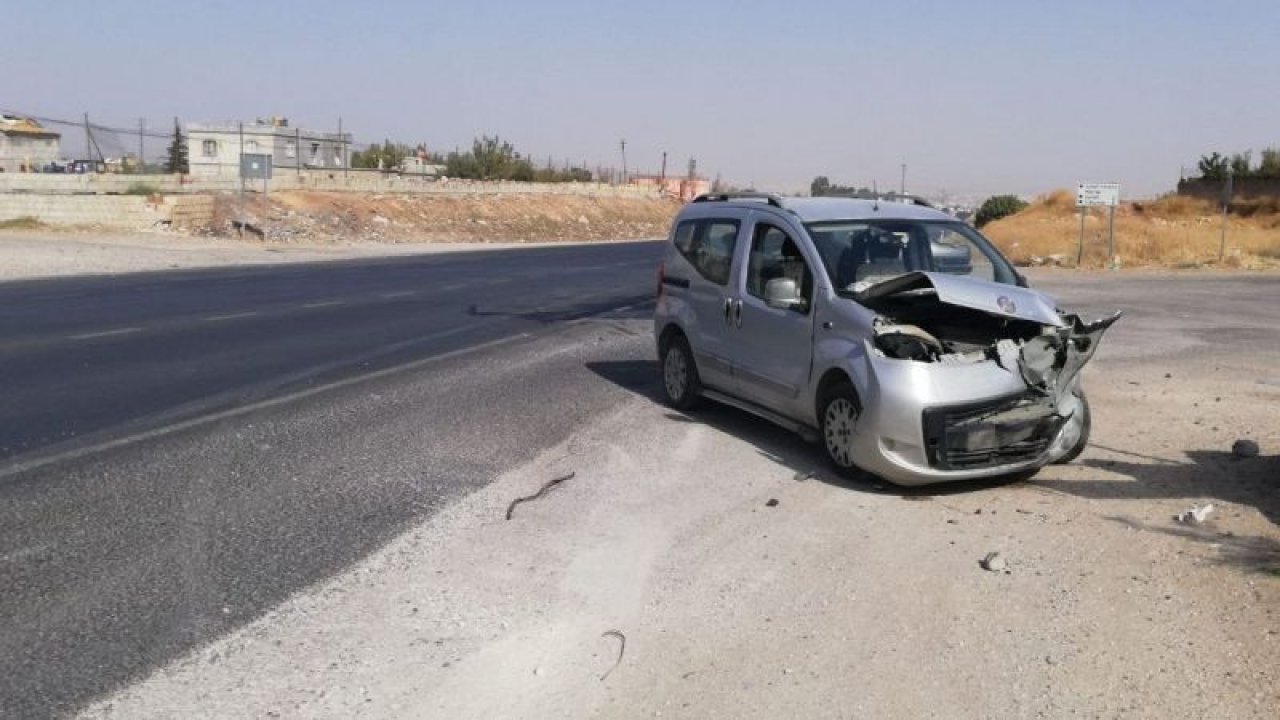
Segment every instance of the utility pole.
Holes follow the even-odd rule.
[[[626,146],[626,140],[622,139],[620,142],[622,165],[622,173],[621,184],[626,184],[627,180]]]
[[[243,122],[239,122],[239,147],[237,169],[240,181],[239,186],[239,197],[241,209],[243,208],[245,186],[244,169],[243,165],[244,161],[244,141]]]
[[[87,161],[91,159],[92,155],[92,137],[90,131],[89,121],[87,111],[83,116],[86,144],[85,160]]]
[[[295,127],[295,168],[297,177],[301,179],[302,161],[302,150],[300,134],[300,127]]]
[[[905,196],[905,179],[907,170],[907,166],[904,162],[901,166],[900,196]]]
[[[343,134],[343,127],[342,118],[338,117],[338,130],[339,140],[341,144],[341,156],[343,168],[343,172],[344,180],[347,176],[347,152],[345,136]]]
[[[660,179],[660,185],[665,185],[665,176],[667,165],[667,153],[665,150],[662,154],[662,159]]]
[[[1233,194],[1233,169],[1228,166],[1222,199],[1222,221],[1220,235],[1220,240],[1219,263],[1225,259],[1225,240],[1228,224],[1228,215],[1229,207]]]
[[[139,132],[138,136],[139,142],[139,146],[137,162],[137,173],[141,174],[145,171],[144,150],[144,142],[145,122],[145,118],[139,118]]]

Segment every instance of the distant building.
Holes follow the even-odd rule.
[[[705,178],[671,177],[666,177],[651,175],[637,175],[630,178],[628,184],[636,186],[655,188],[664,195],[687,202],[699,195],[709,193],[713,183]]]
[[[348,166],[351,135],[290,128],[286,118],[272,118],[241,124],[189,124],[186,128],[190,174],[198,176],[238,176],[241,154],[264,154],[272,156],[272,166],[277,169],[295,169],[299,167],[315,169],[342,169]]]
[[[47,129],[33,119],[0,114],[0,168],[5,172],[36,172],[48,165],[54,164],[60,156],[60,134]]]

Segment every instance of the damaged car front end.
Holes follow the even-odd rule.
[[[1088,405],[1080,386],[1080,370],[1095,353],[1102,335],[1120,317],[1120,313],[1092,323],[1058,311],[1050,298],[1032,289],[945,273],[909,272],[878,283],[867,283],[841,292],[851,316],[871,311],[870,332],[854,356],[860,356],[862,410],[852,452],[861,468],[898,484],[913,485],[1014,474],[1072,459],[1086,444],[1090,422]]]

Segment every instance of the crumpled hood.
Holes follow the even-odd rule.
[[[1001,317],[1012,317],[1057,327],[1064,327],[1069,323],[1059,315],[1051,298],[1035,290],[957,275],[929,272],[913,272],[877,283],[854,293],[855,298],[860,301],[871,300],[908,292],[932,289],[940,302],[986,312]]]

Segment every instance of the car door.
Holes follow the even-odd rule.
[[[814,284],[813,259],[804,252],[797,234],[777,219],[763,214],[754,214],[743,234],[747,245],[741,253],[742,267],[735,277],[738,300],[734,313],[735,332],[731,356],[740,396],[781,413],[795,417],[801,415],[802,391],[808,384],[812,361]],[[797,291],[791,307],[780,307],[776,297],[772,303],[766,300],[770,280],[791,280]]]
[[[676,229],[675,246],[693,271],[688,278],[667,278],[681,284],[688,283],[684,293],[695,321],[684,330],[689,339],[701,380],[707,386],[729,392],[737,392],[729,348],[729,334],[734,330],[732,313],[737,297],[732,280],[737,275],[739,237],[743,224],[740,220],[729,218],[702,218],[683,221]]]

